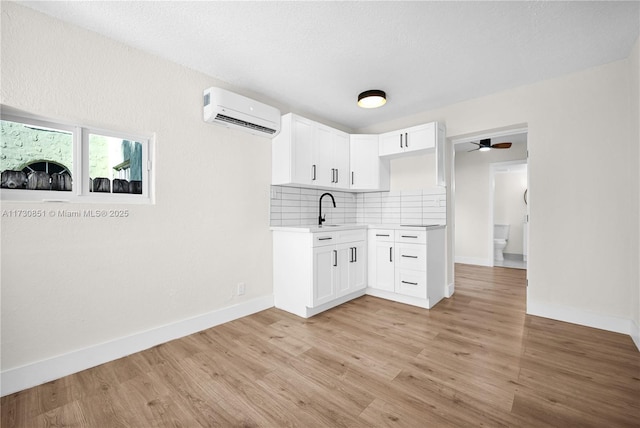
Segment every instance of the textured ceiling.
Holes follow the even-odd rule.
[[[639,34],[640,2],[552,2],[530,1],[508,2],[268,2],[227,2],[207,1],[185,2],[120,1],[108,2],[88,1],[19,3],[208,74],[245,91],[253,92],[295,111],[320,117],[353,130],[517,86],[581,70],[627,57]],[[376,110],[364,110],[356,106],[357,94],[367,89],[382,89],[388,93],[388,104]]]

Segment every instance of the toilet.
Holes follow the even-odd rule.
[[[503,252],[507,244],[509,236],[510,225],[494,224],[494,259],[500,261],[504,260]]]

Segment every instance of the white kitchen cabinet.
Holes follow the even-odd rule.
[[[352,134],[350,137],[350,178],[349,176],[351,190],[362,191],[380,191],[389,190],[390,178],[389,159],[379,157],[379,135],[357,134]]]
[[[437,124],[436,122],[432,122],[425,124],[416,126],[396,131],[385,133],[380,135],[379,144],[379,156],[395,156],[432,149],[435,149]]]
[[[335,288],[336,278],[335,280],[334,261],[337,257],[333,254],[336,253],[334,246],[323,246],[313,248],[313,274],[312,301],[310,306],[313,307],[326,303],[333,299],[336,293]]]
[[[396,131],[386,133],[379,135],[379,156],[383,159],[392,159],[400,157],[428,153],[435,153],[434,161],[432,167],[436,172],[436,180],[435,185],[440,186],[446,186],[446,174],[445,127],[443,123],[435,122],[424,124]]]
[[[281,132],[272,141],[272,184],[288,184],[311,185],[316,174],[314,166],[314,150],[315,128],[312,121],[293,114],[283,115],[281,122]]]
[[[311,120],[290,113],[283,116],[281,120],[281,131],[272,141],[272,184],[277,185],[291,184],[327,188],[349,189],[349,134],[343,132]]]
[[[369,258],[368,271],[368,287],[391,292],[395,291],[395,270],[394,255],[395,249],[394,234],[394,230],[378,229],[368,231]]]
[[[366,228],[360,228],[321,232],[304,232],[292,230],[273,230],[274,258],[274,303],[276,307],[306,318],[364,294],[367,286],[366,271],[367,260],[366,245]]]
[[[337,245],[326,245],[313,248],[314,260],[313,270],[314,274],[312,301],[310,307],[317,307],[358,290],[364,290],[366,286],[365,277],[366,255],[364,241],[344,243]]]
[[[314,184],[318,186],[345,189],[349,189],[349,158],[350,154],[349,139],[349,134],[334,129],[321,124],[316,124],[316,138],[314,152],[314,162],[317,174]]]
[[[440,226],[435,228],[419,229],[402,228],[395,230],[373,229],[369,231],[369,280],[367,293],[379,297],[426,308],[431,308],[443,298],[445,293],[446,276],[445,255],[445,228]]]

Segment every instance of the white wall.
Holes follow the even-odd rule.
[[[390,161],[390,191],[417,190],[434,187],[436,184],[436,164],[435,153],[429,153],[420,155],[397,158]]]
[[[2,370],[5,371],[261,297],[272,295],[272,252],[269,225],[269,198],[271,147],[270,140],[204,123],[201,105],[202,90],[222,82],[38,13],[13,3],[2,2],[2,26],[1,103],[43,116],[111,129],[156,134],[157,204],[149,206],[118,206],[131,210],[128,219],[45,218],[41,219],[2,218]],[[42,208],[43,204],[4,203],[1,209]],[[246,296],[231,297],[237,282],[246,282]],[[68,208],[51,202],[46,209]]]
[[[638,282],[638,201],[639,195],[637,117],[631,118],[629,99],[632,87],[629,60],[623,60],[562,77],[524,86],[360,130],[367,133],[383,132],[430,121],[446,122],[448,138],[524,125],[528,127],[529,166],[530,240],[528,263],[528,312],[629,333]]]
[[[527,146],[523,144],[514,144],[509,150],[493,150],[486,152],[475,151],[471,152],[460,151],[455,153],[455,248],[455,261],[483,265],[492,265],[492,255],[490,249],[490,242],[492,242],[492,231],[489,226],[492,200],[490,194],[490,164],[492,163],[526,159]]]
[[[523,226],[526,215],[527,206],[524,201],[524,193],[527,188],[527,175],[526,170],[519,171],[499,173],[495,175],[494,200],[494,224],[506,224],[510,225],[509,239],[503,253],[518,254],[523,255]]]

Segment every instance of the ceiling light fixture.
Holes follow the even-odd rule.
[[[384,91],[380,90],[368,90],[359,94],[358,99],[358,106],[365,108],[375,108],[380,107],[386,103],[386,95]]]
[[[482,152],[486,151],[490,151],[492,149],[488,146],[481,146],[478,150]]]

